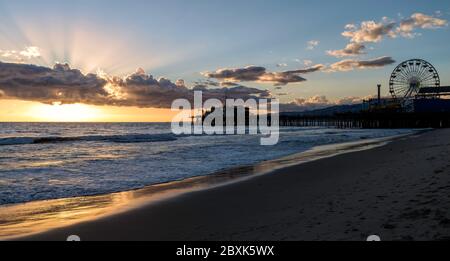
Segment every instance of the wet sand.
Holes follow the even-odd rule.
[[[377,234],[384,240],[435,240],[450,239],[450,130],[436,130],[394,141],[385,146],[336,156],[276,170],[270,173],[227,185],[188,193],[123,212],[119,214],[58,229],[24,238],[28,240],[65,240],[68,235],[78,235],[83,240],[364,240],[370,235]]]

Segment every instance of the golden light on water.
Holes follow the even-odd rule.
[[[177,112],[172,111],[169,109],[143,108],[133,107],[97,106],[81,104],[51,105],[28,101],[12,100],[0,100],[0,122],[170,122]]]
[[[148,186],[142,189],[102,195],[38,201],[20,204],[0,206],[0,240],[11,239],[44,232],[54,229],[94,220],[118,214],[163,200],[184,194],[227,184],[251,177],[255,175],[260,175],[280,168],[284,168],[302,163],[346,153],[372,148],[383,145],[389,138],[384,139],[356,141],[337,145],[335,144],[316,147],[312,150],[288,156],[283,158],[267,161],[251,166],[238,167],[220,171],[210,175],[189,178],[182,180]]]

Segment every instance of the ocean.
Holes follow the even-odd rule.
[[[185,179],[190,177],[207,175],[230,168],[255,164],[263,161],[270,160],[309,150],[316,146],[392,136],[410,133],[414,130],[372,130],[321,128],[280,128],[280,142],[273,146],[260,146],[260,136],[242,135],[188,135],[178,136],[171,133],[170,123],[0,123],[0,205],[28,202],[32,201],[94,195],[138,189],[150,185]]]

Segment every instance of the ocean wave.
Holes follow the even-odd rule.
[[[0,146],[13,145],[40,144],[56,143],[71,142],[81,142],[94,141],[103,142],[126,143],[160,142],[167,141],[174,141],[178,138],[173,134],[126,134],[124,135],[96,135],[84,136],[64,137],[60,136],[38,137],[14,137],[0,138]]]

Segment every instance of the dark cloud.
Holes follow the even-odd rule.
[[[274,83],[275,86],[282,86],[286,85],[290,83],[294,83],[303,82],[307,80],[300,75],[319,71],[323,69],[325,67],[324,66],[320,64],[314,66],[303,69],[289,71],[281,72],[266,73],[266,74],[260,77],[259,81],[262,82],[270,82]]]
[[[383,57],[382,57],[370,60],[356,60],[348,59],[340,61],[331,65],[330,66],[329,71],[351,71],[357,69],[378,68],[383,67],[387,65],[393,64],[396,62],[390,57],[385,56]]]
[[[324,66],[320,64],[315,66],[303,69],[289,71],[279,72],[267,72],[266,68],[257,66],[249,66],[244,68],[226,69],[220,69],[214,72],[210,72],[204,73],[204,76],[220,80],[224,82],[246,82],[250,81],[261,82],[265,82],[272,83],[277,86],[288,85],[286,84],[293,83],[303,82],[307,80],[300,75],[322,70]]]
[[[390,57],[384,56],[386,57],[382,57],[370,60],[362,61],[358,61],[357,63],[359,68],[381,67],[383,67],[387,65],[393,64],[397,61],[394,60]]]
[[[199,80],[195,82],[194,81],[194,86],[197,87],[201,88],[203,87],[207,88],[208,87],[217,87],[221,86],[221,83],[219,82],[213,81],[208,79],[206,80]]]
[[[45,103],[50,103],[57,101],[64,103],[84,103],[92,101],[99,104],[105,103],[108,99],[109,93],[103,88],[108,82],[94,74],[83,75],[79,70],[71,70],[68,65],[57,64],[53,69],[39,66],[10,63],[0,63],[0,89],[3,93],[3,97],[11,97],[37,101]]]
[[[262,75],[266,74],[266,68],[258,66],[248,66],[244,68],[226,69],[220,69],[215,72],[210,72],[204,73],[204,76],[221,80],[234,81],[257,81]]]
[[[220,85],[222,87],[228,87],[239,86],[239,84],[234,82],[221,82]]]
[[[32,65],[5,63],[0,63],[0,97],[4,98],[34,101],[50,104],[55,103],[69,104],[80,103],[96,105],[128,106],[162,108],[170,108],[173,100],[181,98],[187,99],[192,102],[194,90],[202,90],[204,99],[213,98],[241,98],[245,99],[271,96],[268,91],[242,86],[236,86],[228,88],[217,88],[213,89],[206,86],[191,88],[186,87],[183,80],[178,80],[174,83],[168,79],[162,78],[156,79],[152,76],[147,74],[141,69],[125,78],[101,76],[93,74],[85,75],[78,70],[72,69],[66,64],[57,64],[54,68],[50,68]]]
[[[287,74],[303,74],[315,72],[322,70],[324,67],[324,65],[320,64],[317,65],[303,69],[289,71],[283,72],[280,73]]]
[[[253,88],[239,85],[241,86],[237,86],[229,88],[225,87],[225,88],[210,89],[205,93],[203,93],[203,97],[207,99],[210,98],[216,98],[220,99],[224,98],[233,99],[244,99],[244,100],[252,98],[267,98],[271,96],[271,93],[267,90],[262,90],[257,88]],[[255,97],[256,94],[259,97]]]
[[[276,86],[283,86],[292,83],[297,83],[306,81],[306,79],[296,73],[282,72],[276,73],[268,73],[263,76],[258,80],[261,82],[270,82],[274,84]]]

